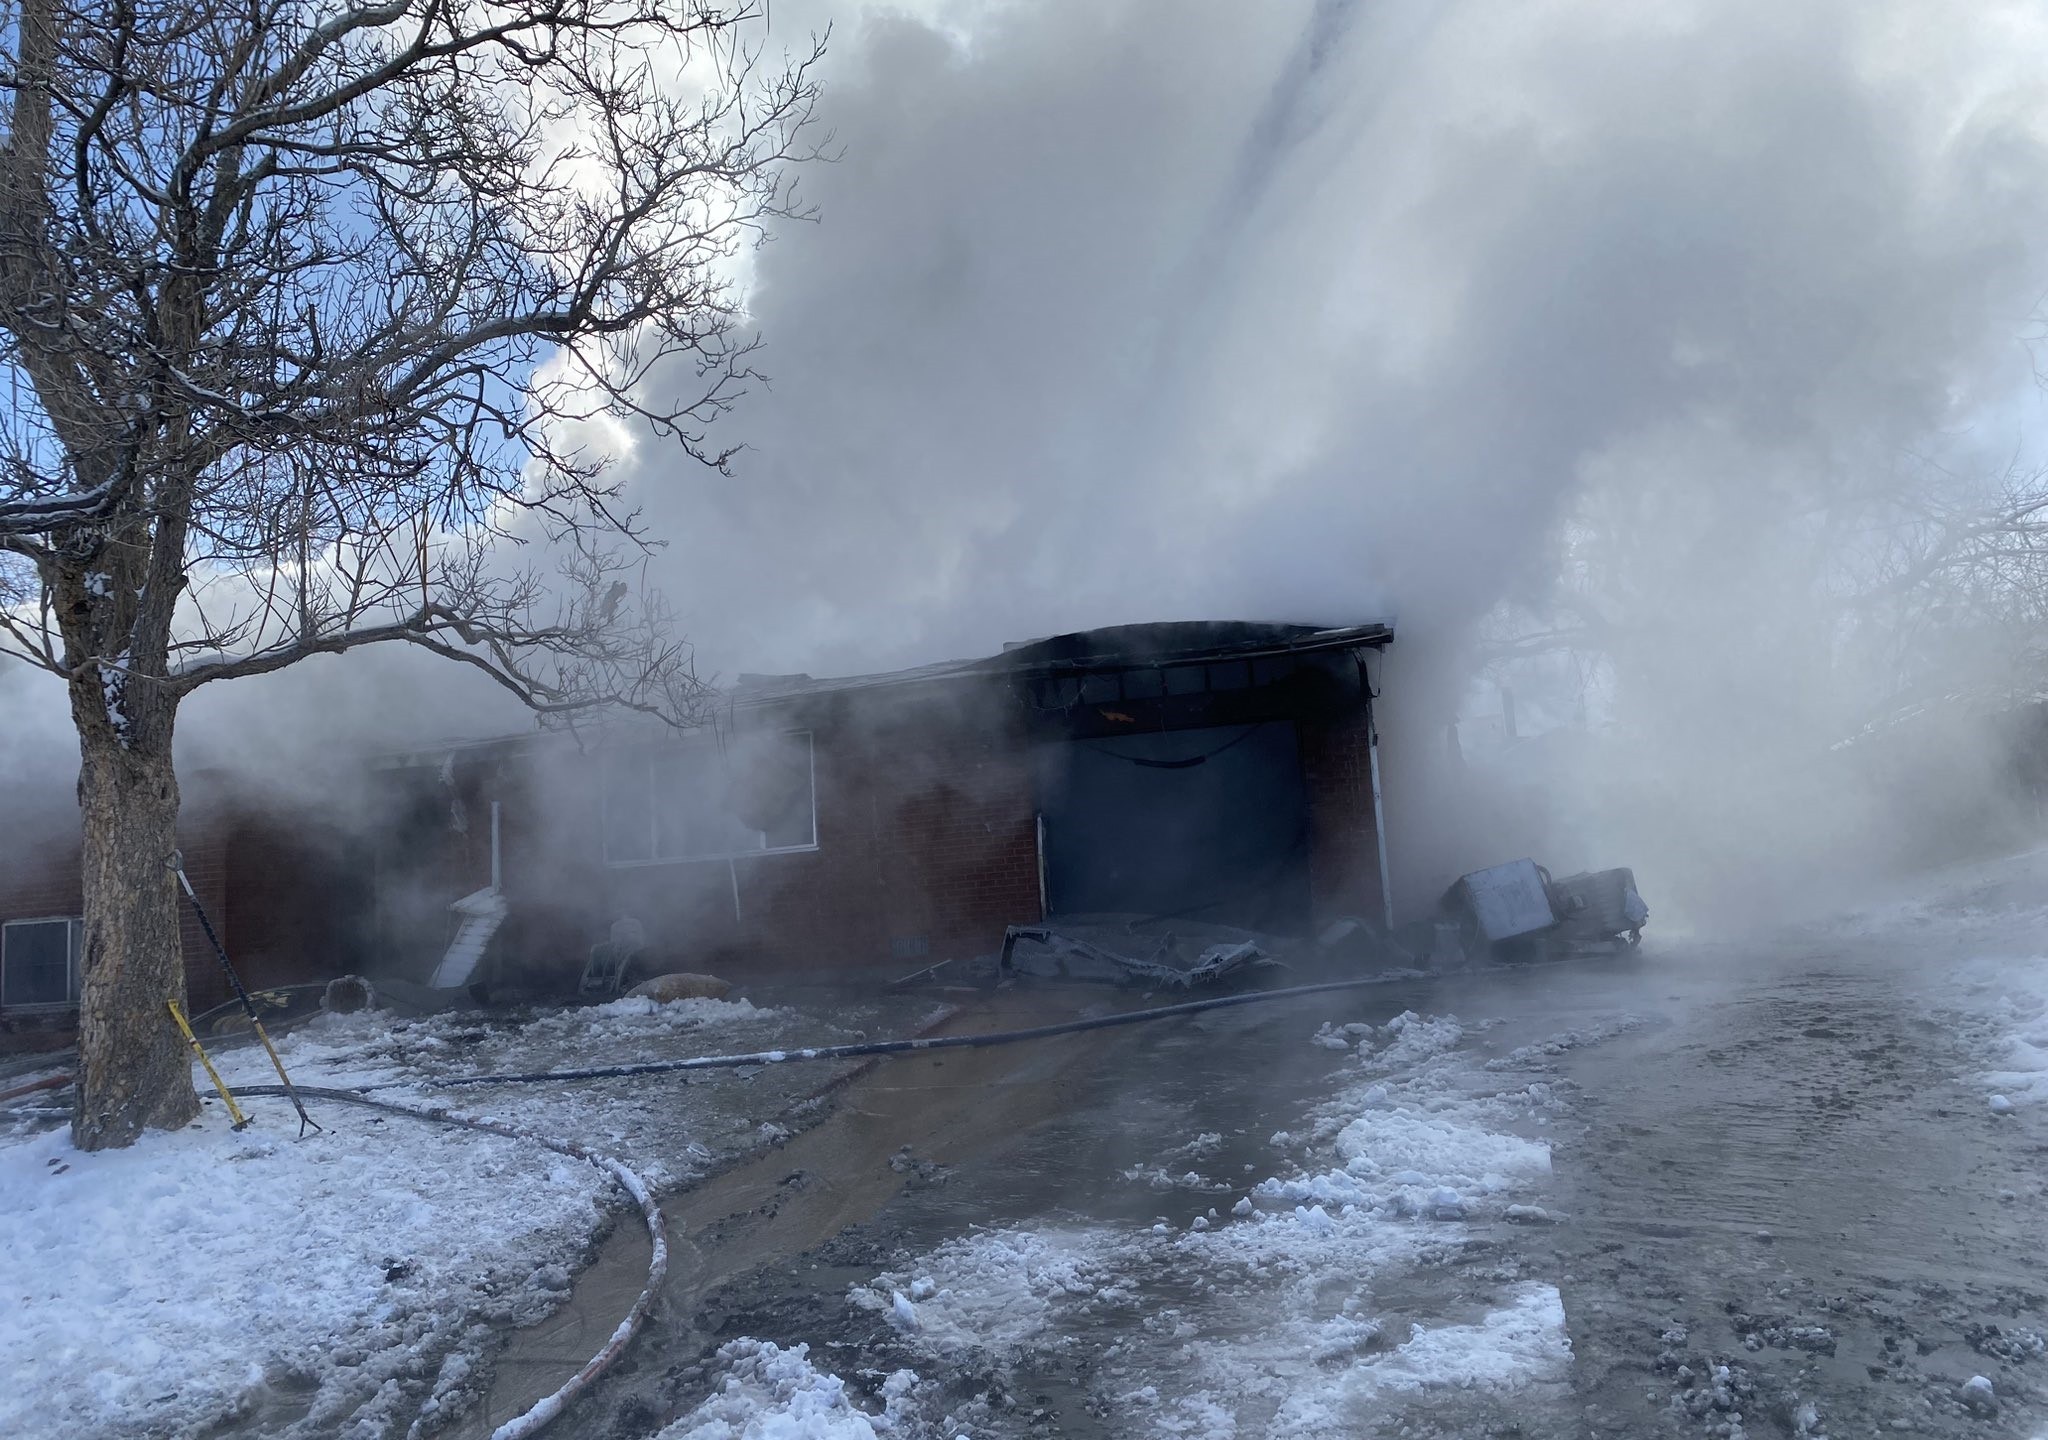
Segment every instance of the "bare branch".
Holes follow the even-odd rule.
[[[317,0],[25,0],[19,24],[0,38],[0,377],[16,402],[0,409],[0,562],[0,611],[15,651],[72,679],[76,711],[104,681],[122,687],[134,736],[167,735],[177,700],[198,685],[394,639],[479,665],[544,714],[604,704],[687,714],[695,681],[657,595],[619,604],[620,561],[651,544],[578,429],[595,418],[644,426],[712,466],[730,460],[706,435],[754,373],[732,261],[777,221],[801,215],[791,167],[818,154],[808,137],[821,41],[781,66],[764,66],[765,9],[682,0],[496,0],[324,6]],[[567,556],[568,583],[510,567],[493,551],[504,542],[550,546]],[[645,382],[652,373],[699,375],[695,392],[658,395]]]

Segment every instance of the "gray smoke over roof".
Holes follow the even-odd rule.
[[[2026,9],[1901,3],[1594,5],[1055,3],[939,7],[929,20],[891,11],[778,5],[780,32],[838,19],[826,112],[844,158],[807,179],[819,224],[791,228],[757,256],[755,306],[772,381],[727,427],[752,447],[728,481],[643,445],[635,491],[673,543],[659,570],[716,667],[831,672],[985,652],[1010,635],[1189,615],[1340,621],[1398,612],[1406,634],[1451,632],[1504,597],[1541,594],[1559,566],[1558,524],[1584,492],[1622,469],[1728,494],[1967,436],[1993,450],[2016,442],[2012,406],[2032,394],[2021,334],[2047,277],[2040,106],[2031,79],[2048,46]]]

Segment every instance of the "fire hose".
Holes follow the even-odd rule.
[[[978,1048],[1122,1026],[1251,1004],[1423,979],[1419,971],[1394,971],[1366,977],[1231,994],[1194,1001],[1013,1030],[968,1035],[909,1038],[787,1050],[782,1049],[629,1064],[533,1072],[437,1077],[424,1081],[386,1081],[359,1087],[358,1093],[410,1087],[423,1083],[446,1087],[604,1079],[695,1070],[746,1068],[785,1063],[833,1060],[965,1048]]]
[[[299,1086],[244,1086],[239,1093],[244,1096],[308,1097],[361,1106],[394,1115],[450,1125],[534,1143],[552,1151],[590,1163],[615,1179],[640,1209],[652,1245],[647,1278],[631,1309],[600,1349],[567,1381],[520,1415],[493,1429],[492,1440],[524,1440],[550,1423],[618,1358],[643,1326],[666,1274],[668,1256],[666,1229],[660,1206],[648,1184],[621,1161],[570,1142],[498,1121],[461,1114],[439,1106],[417,1107],[376,1099],[352,1090]]]
[[[349,1089],[275,1085],[242,1087],[242,1096],[306,1097],[357,1105],[387,1113],[528,1141],[596,1166],[615,1178],[640,1209],[652,1244],[647,1279],[630,1310],[599,1351],[553,1393],[492,1432],[492,1440],[526,1440],[556,1418],[613,1363],[642,1328],[667,1273],[667,1239],[661,1208],[647,1184],[622,1162],[579,1145],[502,1122],[466,1115],[442,1106],[415,1106],[376,1098],[368,1092],[425,1084],[449,1086],[554,1082],[867,1057],[993,1046],[1174,1018],[1219,1009],[1390,984],[1421,978],[1415,971],[1397,971],[1366,977],[1246,992],[1026,1028],[969,1035],[922,1037],[542,1072],[445,1077],[421,1081],[383,1082]]]

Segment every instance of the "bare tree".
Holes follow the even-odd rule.
[[[1740,508],[1722,505],[1758,537],[1742,548],[1754,567],[1743,583],[1764,590],[1768,623],[1742,631],[1744,645],[1774,643],[1759,631],[1800,632],[1802,667],[1837,704],[1818,739],[1828,741],[1933,704],[1963,703],[1991,711],[2039,695],[2048,682],[2048,470],[2011,465],[1997,472],[1956,471],[1925,457],[1908,455],[1882,473],[1810,478],[1805,486],[1764,497],[1746,489]],[[1610,496],[1562,529],[1559,582],[1539,607],[1504,607],[1488,618],[1479,640],[1481,659],[1504,675],[1531,661],[1575,663],[1584,681],[1613,690],[1617,674],[1647,654],[1672,652],[1682,644],[1685,616],[1672,616],[1674,600],[1689,599],[1702,607],[1694,619],[1712,625],[1740,623],[1717,607],[1727,589],[1673,575],[1670,556],[1654,534],[1680,526],[1679,502],[1654,494]],[[1718,551],[1705,549],[1707,565],[1718,564]]]
[[[376,642],[407,642],[483,670],[539,710],[560,713],[607,701],[670,714],[694,694],[686,650],[668,638],[665,614],[625,583],[643,539],[604,467],[592,427],[648,427],[699,461],[724,467],[705,430],[751,374],[731,261],[775,219],[798,213],[790,163],[806,157],[819,41],[795,58],[764,63],[765,12],[749,0],[0,0],[0,385],[0,646],[64,679],[81,749],[85,933],[75,1138],[88,1149],[131,1142],[144,1127],[183,1124],[198,1105],[164,1001],[181,993],[176,899],[167,870],[179,806],[171,743],[179,703],[197,687]],[[505,539],[566,556],[567,586],[508,563]],[[680,400],[651,398],[643,382],[653,367],[696,377]]]

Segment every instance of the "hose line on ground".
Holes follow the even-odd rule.
[[[438,1105],[413,1105],[375,1098],[366,1092],[420,1084],[457,1086],[599,1079],[699,1069],[729,1068],[991,1046],[1159,1020],[1236,1006],[1356,989],[1421,978],[1419,972],[1403,971],[1374,976],[1249,992],[1020,1029],[971,1035],[925,1037],[523,1074],[485,1075],[375,1084],[349,1089],[298,1086],[297,1095],[357,1105],[405,1117],[452,1125],[534,1143],[594,1165],[612,1175],[640,1207],[653,1246],[646,1282],[630,1311],[597,1354],[559,1388],[523,1414],[494,1429],[491,1440],[526,1440],[552,1421],[618,1357],[642,1327],[667,1270],[667,1242],[661,1209],[645,1182],[621,1162],[576,1144],[502,1122],[466,1115]],[[282,1085],[243,1087],[241,1096],[291,1096]]]
[[[965,1035],[859,1042],[832,1046],[756,1052],[539,1072],[437,1077],[414,1080],[378,1082],[358,1087],[356,1093],[421,1086],[449,1087],[603,1079],[683,1071],[730,1068],[992,1046],[1194,1014],[1209,1010],[1422,979],[1421,971],[1398,971],[1367,977],[1248,992],[1014,1030]]]
[[[648,1184],[622,1162],[576,1144],[498,1121],[465,1115],[439,1106],[412,1106],[373,1098],[352,1090],[298,1086],[296,1095],[357,1105],[391,1114],[471,1129],[531,1143],[591,1164],[612,1176],[639,1207],[652,1245],[646,1280],[631,1309],[600,1349],[567,1381],[520,1415],[493,1429],[491,1440],[521,1440],[534,1435],[560,1415],[570,1403],[616,1360],[643,1326],[666,1274],[668,1253],[665,1223],[658,1203]],[[242,1087],[241,1096],[292,1096],[284,1085]]]

